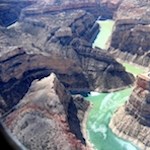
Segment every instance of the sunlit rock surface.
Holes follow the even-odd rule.
[[[142,150],[149,150],[150,148],[150,122],[149,118],[150,114],[150,99],[150,76],[149,78],[148,74],[140,74],[142,75],[138,75],[135,87],[129,99],[125,105],[118,109],[111,120],[110,125],[112,131],[122,138],[127,140],[130,141],[137,146]]]
[[[29,149],[36,150],[48,150],[52,149],[69,150],[78,150],[76,149],[83,150],[89,148],[85,148],[85,141],[81,132],[80,122],[78,118],[77,113],[80,117],[80,120],[83,120],[84,115],[78,114],[78,110],[79,106],[76,106],[76,104],[80,105],[80,113],[82,112],[84,114],[88,107],[88,102],[84,101],[82,97],[74,98],[76,102],[74,104],[74,101],[70,94],[66,91],[64,87],[58,80],[56,76],[52,73],[51,75],[38,81],[38,80],[34,81],[31,86],[28,92],[25,96],[20,102],[20,103],[15,106],[13,111],[5,117],[4,121],[6,125],[10,130],[15,137],[17,137],[22,144]],[[80,103],[77,102],[80,101]]]
[[[122,0],[118,8],[113,17],[116,22],[115,29],[112,36],[112,40],[110,50],[115,57],[118,58],[136,63],[143,66],[149,66],[150,59],[149,55],[150,51],[149,35],[150,31],[150,21],[149,17],[150,9],[149,10],[150,2],[146,0]]]
[[[1,28],[0,31],[0,52],[1,50],[0,65],[1,69],[0,82],[1,85],[0,92],[2,96],[6,102],[9,109],[19,101],[25,94],[28,90],[32,81],[36,79],[40,79],[44,77],[49,75],[51,72],[55,72],[57,76],[67,89],[78,92],[89,92],[90,90],[105,91],[122,88],[131,84],[133,80],[132,76],[125,71],[124,67],[107,54],[98,49],[92,49],[92,44],[89,42],[92,36],[92,28],[96,18],[90,13],[83,10],[75,10],[73,11],[62,12],[57,14],[50,14],[33,16],[27,17],[23,20],[14,25],[7,28]]]

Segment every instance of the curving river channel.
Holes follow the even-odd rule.
[[[111,130],[108,126],[111,118],[113,114],[116,110],[117,109],[127,101],[132,91],[132,88],[126,88],[126,89],[115,92],[107,93],[101,93],[91,92],[91,94],[87,97],[85,98],[91,103],[92,107],[90,111],[88,116],[86,128],[87,128],[87,132],[89,139],[93,146],[95,150],[138,150],[138,148],[137,148],[129,142],[126,141],[119,138],[114,134],[113,134]],[[132,72],[135,76],[136,75],[143,72],[143,70],[137,67],[137,68],[132,65],[126,63],[125,66],[126,66],[128,70],[132,70]]]
[[[113,134],[111,130],[108,126],[111,118],[114,112],[122,105],[127,101],[132,91],[131,87],[116,92],[108,93],[101,93],[91,92],[91,94],[87,97],[85,98],[91,103],[92,107],[89,113],[87,120],[86,128],[90,143],[92,143],[93,146],[95,150],[138,150],[138,148],[129,142],[122,139],[121,139],[114,134]],[[102,35],[98,35],[96,40],[95,41],[94,46],[96,45],[97,47],[104,48],[107,44],[106,45],[107,41],[105,38],[105,44],[101,44],[101,39],[104,39],[101,37],[108,35],[108,38],[110,38],[110,32],[113,32],[112,31],[112,26],[113,24],[110,20],[106,23],[110,24],[104,27],[102,26],[107,24],[103,22],[101,29],[110,30],[111,31],[106,33],[109,33],[104,35],[104,32],[100,32],[102,33]],[[126,63],[122,64],[125,66],[127,71],[130,72],[136,76],[138,74],[143,72],[143,69],[141,69],[130,64]]]

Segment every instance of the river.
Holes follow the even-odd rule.
[[[102,49],[108,49],[110,42],[112,31],[113,33],[114,21],[112,20],[104,20],[102,21],[98,20],[97,22],[99,25],[100,26],[99,31],[100,31],[95,40],[93,44],[93,48],[96,47],[98,47]]]
[[[89,113],[87,120],[86,128],[87,130],[87,134],[89,138],[89,140],[92,144],[95,150],[138,150],[138,148],[129,142],[122,139],[113,134],[111,130],[108,126],[111,118],[114,112],[122,105],[127,101],[132,91],[131,87],[116,92],[106,93],[101,93],[91,92],[91,94],[87,97],[85,98],[91,103],[92,107]],[[98,34],[97,38],[94,43],[94,46],[101,47],[99,48],[104,48],[107,42],[110,37],[111,36],[113,23],[109,20],[108,22],[104,21],[107,25],[105,27],[104,22],[101,28],[101,33]],[[127,71],[130,72],[136,76],[138,74],[143,73],[143,69],[139,67],[134,67],[136,66],[126,63],[122,64],[125,66]],[[102,32],[102,28],[105,31],[110,29],[110,30],[109,32]],[[105,35],[108,38],[104,38]],[[109,22],[110,24],[110,28],[109,27]],[[105,39],[106,40],[101,40],[101,39]],[[99,22],[102,23],[102,22],[103,21]],[[99,34],[103,33],[102,34],[102,35]]]

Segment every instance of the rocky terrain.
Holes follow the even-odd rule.
[[[130,61],[137,64],[144,66],[149,66],[150,59],[149,56],[149,35],[150,29],[149,24],[149,1],[145,0],[86,0],[76,1],[66,0],[65,2],[61,0],[53,0],[51,1],[47,0],[41,1],[39,0],[35,2],[34,0],[26,1],[28,0],[20,0],[19,3],[18,8],[14,10],[14,6],[17,2],[14,0],[8,0],[6,1],[2,1],[0,6],[1,10],[0,24],[3,26],[7,26],[11,24],[20,18],[20,19],[24,19],[28,16],[35,16],[43,14],[58,14],[63,11],[68,11],[72,10],[81,9],[93,14],[96,19],[99,15],[103,19],[114,19],[116,23],[112,37],[111,44],[109,51],[115,58],[119,58],[123,60]],[[98,31],[98,27],[95,29],[93,29]]]
[[[59,149],[66,150],[87,149],[85,140],[82,134],[82,123],[85,111],[87,110],[89,104],[80,96],[76,96],[72,97],[65,89],[66,88],[70,92],[79,93],[93,91],[103,91],[107,92],[113,90],[122,88],[128,86],[133,83],[133,76],[125,71],[125,68],[109,55],[98,49],[92,49],[93,35],[99,28],[95,22],[97,18],[102,11],[97,10],[97,1],[82,1],[79,3],[72,4],[71,1],[66,1],[66,4],[56,3],[59,1],[42,1],[45,3],[40,3],[40,0],[29,7],[22,9],[17,17],[21,19],[10,25],[6,24],[0,27],[0,111],[2,119],[13,134],[19,140],[29,149],[43,149]],[[109,6],[112,10],[117,8],[120,1],[113,1]],[[104,8],[108,5],[108,1],[103,1]],[[50,11],[48,6],[50,6],[55,5]],[[3,19],[3,15],[1,15],[1,20]]]
[[[78,118],[77,113],[80,117],[82,121],[84,115],[80,115],[81,113],[85,114],[84,113],[88,107],[88,102],[86,102],[80,97],[73,97],[67,92],[62,84],[58,80],[56,76],[52,73],[51,75],[38,81],[38,80],[34,81],[31,86],[28,92],[20,102],[15,106],[10,114],[5,117],[4,121],[6,125],[11,131],[14,136],[28,149],[37,150],[41,150],[45,149],[50,150],[50,149],[71,150],[81,150],[85,149],[85,141],[81,132],[80,122]],[[78,108],[80,108],[80,113],[78,113]]]
[[[130,97],[126,104],[117,110],[112,119],[111,118],[110,126],[113,132],[115,133],[122,138],[123,138],[130,141],[140,148],[142,150],[149,150],[150,148],[150,117],[149,119],[150,113],[150,76],[149,78],[148,74],[142,74],[137,77],[137,79],[136,84]]]
[[[89,12],[90,12],[97,17],[100,15],[103,18],[107,18],[111,19],[112,18],[114,13],[117,9],[122,0],[82,0],[78,1],[78,0],[75,1],[67,0],[66,1],[60,0],[18,0],[20,1],[15,0],[1,0],[0,3],[0,16],[1,14],[0,21],[0,25],[3,26],[8,26],[12,24],[22,18],[23,18],[28,15],[30,16],[32,15],[36,15],[46,13],[51,13],[55,14],[65,10],[83,9]]]
[[[150,7],[150,2],[146,0],[122,0],[117,10],[114,15],[114,19],[116,22],[114,31],[112,37],[110,50],[111,52],[115,57],[115,58],[119,57],[121,59],[133,62],[140,65],[148,67],[150,63],[150,59],[149,55],[150,51],[149,37],[150,29],[150,23],[149,16],[150,12],[149,5]]]
[[[13,23],[17,21],[18,20],[22,9],[34,3],[35,3],[36,0],[18,0],[20,1],[16,0],[0,0],[0,25],[3,26],[8,26]]]
[[[107,91],[124,87],[132,84],[133,79],[131,75],[127,73],[122,65],[117,62],[107,54],[98,49],[92,50],[90,41],[92,36],[93,30],[93,25],[95,21],[95,17],[90,13],[83,10],[73,10],[75,11],[63,12],[58,14],[40,15],[27,17],[23,20],[12,25],[6,28],[0,28],[0,52],[1,50],[0,65],[1,69],[0,80],[1,87],[0,90],[0,94],[7,104],[6,106],[10,109],[13,105],[17,104],[19,100],[23,98],[33,80],[42,78],[49,75],[51,72],[55,72],[59,79],[64,85],[64,86],[71,91],[82,92],[89,92],[90,90],[103,91]]]

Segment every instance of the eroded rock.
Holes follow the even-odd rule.
[[[17,104],[23,97],[28,90],[33,80],[42,78],[49,75],[52,72],[54,72],[65,87],[71,91],[82,92],[88,92],[91,90],[104,91],[108,91],[112,89],[116,89],[124,87],[132,83],[132,77],[127,73],[122,65],[117,62],[107,54],[98,49],[96,50],[92,49],[91,43],[89,42],[92,36],[91,33],[91,29],[94,23],[96,18],[90,13],[83,10],[75,10],[71,11],[62,12],[57,14],[41,15],[27,17],[23,20],[12,26],[6,29],[4,28],[0,29],[1,40],[0,38],[1,48],[0,58],[1,76],[0,74],[1,83],[0,81],[1,87],[0,92],[3,98],[6,102],[8,106],[8,109]],[[82,29],[84,30],[77,30]]]
[[[66,91],[64,87],[58,80],[55,74],[52,73],[51,75],[38,81],[38,80],[34,81],[31,86],[28,92],[22,100],[15,106],[14,111],[5,117],[4,121],[6,125],[10,130],[15,137],[17,137],[22,144],[29,149],[35,150],[39,150],[58,149],[62,150],[66,149],[71,150],[78,150],[76,149],[82,150],[89,149],[85,147],[85,141],[83,140],[83,136],[81,132],[80,122],[77,115],[78,111],[76,113],[72,114],[70,108],[70,103],[74,104],[74,109],[79,109],[75,105],[73,100],[70,94]],[[76,122],[74,125],[75,131],[71,128],[73,123],[72,116]],[[86,109],[82,109],[83,112],[85,112],[88,106],[88,102],[84,102],[79,105],[86,103]]]
[[[140,0],[122,0],[117,10],[114,15],[114,18],[116,22],[115,25],[114,31],[112,35],[111,45],[110,50],[115,57],[122,57],[123,60],[130,61],[137,64],[148,67],[150,59],[149,56],[150,45],[148,41],[149,41],[150,24],[149,15],[150,11],[149,6],[150,6],[150,2],[145,0],[144,1]],[[131,55],[133,56],[129,58],[130,54]],[[115,52],[114,54],[114,50],[115,48]],[[126,54],[125,56],[122,54]]]
[[[148,75],[149,74],[142,74],[137,77],[137,79],[135,87],[129,99],[125,105],[118,109],[111,120],[110,125],[111,128],[114,133],[126,140],[130,141],[141,149],[143,150],[144,149],[149,150],[150,148],[150,139],[149,135],[150,131],[150,122],[149,118],[150,114],[150,102],[149,104],[150,89],[149,82],[150,84],[150,79]]]

